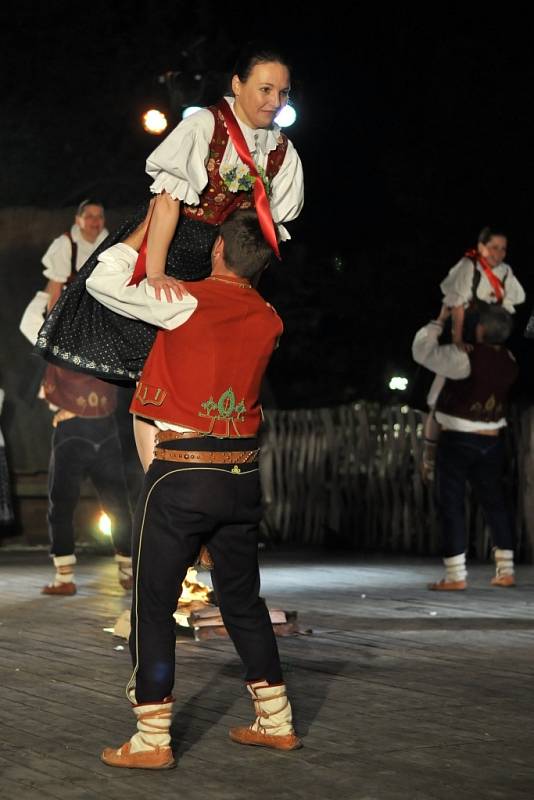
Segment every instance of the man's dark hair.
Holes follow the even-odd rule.
[[[483,326],[483,339],[485,343],[496,345],[503,344],[510,337],[513,327],[513,323],[512,316],[501,306],[493,304],[481,309],[479,316],[479,324]]]
[[[98,206],[104,210],[103,203],[97,200],[91,198],[87,198],[80,203],[77,208],[76,212],[76,216],[81,216],[87,206],[92,205]]]
[[[478,243],[484,245],[488,244],[492,237],[497,236],[507,238],[507,234],[500,228],[496,227],[485,226],[480,232],[478,238]]]
[[[255,210],[251,209],[243,209],[236,211],[223,222],[220,227],[220,233],[224,242],[224,258],[227,268],[240,277],[252,278],[268,266],[272,251],[263,234]]]

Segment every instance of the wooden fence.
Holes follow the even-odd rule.
[[[425,485],[421,479],[420,466],[422,451],[422,415],[406,406],[383,406],[362,402],[331,409],[266,411],[266,423],[262,449],[262,481],[266,506],[264,524],[269,535],[279,542],[316,545],[332,543],[364,549],[427,555],[440,553],[440,533],[432,486]],[[534,450],[534,410],[514,408],[506,436],[507,458],[506,484],[509,501],[515,512],[517,554],[525,560],[532,560],[534,549],[534,465],[531,454]],[[472,555],[485,560],[490,553],[491,541],[475,498],[468,492],[466,506]]]

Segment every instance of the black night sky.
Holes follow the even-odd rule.
[[[513,345],[523,368],[522,392],[530,393],[533,346],[521,337],[534,294],[534,280],[530,263],[533,168],[532,88],[534,75],[530,34],[520,13],[482,14],[439,4],[419,13],[409,7],[333,2],[312,11],[308,3],[266,4],[187,2],[180,0],[91,2],[84,5],[53,1],[41,6],[24,0],[2,11],[1,48],[4,58],[1,205],[55,208],[73,205],[88,195],[100,197],[108,207],[133,205],[147,193],[144,160],[157,141],[142,131],[138,119],[148,103],[169,100],[155,78],[168,70],[198,71],[229,70],[243,40],[260,37],[282,44],[293,60],[293,101],[299,112],[298,123],[287,131],[302,156],[306,181],[306,209],[291,229],[293,241],[284,248],[284,263],[273,268],[263,287],[286,321],[286,337],[271,369],[274,389],[281,406],[333,404],[359,398],[386,399],[386,378],[395,373],[415,376],[409,348],[415,330],[437,311],[440,302],[439,281],[489,223],[509,232],[509,261],[528,292],[527,304],[518,315]]]

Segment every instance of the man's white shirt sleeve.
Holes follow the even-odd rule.
[[[412,344],[412,354],[415,361],[437,374],[450,379],[460,379],[467,378],[471,371],[469,356],[455,345],[439,345],[439,337],[442,331],[442,326],[436,322],[431,322],[418,331]]]
[[[123,243],[119,243],[102,252],[99,257],[99,262],[86,282],[87,291],[100,303],[117,314],[132,319],[137,319],[167,330],[171,330],[185,323],[192,315],[198,304],[197,299],[186,292],[181,300],[175,299],[169,303],[163,291],[161,293],[162,301],[156,298],[155,289],[148,285],[146,278],[137,285],[128,286],[138,255],[135,250]]]

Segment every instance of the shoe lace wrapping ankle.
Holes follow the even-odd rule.
[[[154,747],[153,743],[148,741],[144,734],[148,736],[152,734],[160,735],[165,733],[170,725],[172,714],[172,706],[168,709],[158,709],[141,713],[137,715],[138,731],[138,736],[148,748]],[[154,723],[153,720],[159,720],[170,723],[169,725],[161,727]]]
[[[285,711],[289,704],[289,700],[285,691],[278,694],[269,696],[268,698],[259,698],[255,693],[253,696],[253,700],[256,718],[249,727],[252,730],[256,730],[262,734],[269,735],[269,728],[261,722],[264,719],[268,719],[274,715]],[[275,711],[270,712],[262,708],[262,702],[275,700],[283,698],[285,702]]]

